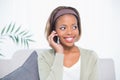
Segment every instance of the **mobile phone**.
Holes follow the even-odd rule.
[[[52,39],[57,43],[59,43],[59,38],[60,37],[56,36]]]

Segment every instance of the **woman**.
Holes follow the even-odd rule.
[[[75,42],[79,40],[81,35],[81,28],[80,17],[78,12],[75,8],[66,6],[60,6],[55,9],[54,9],[49,18],[46,27],[46,36],[49,44],[52,48],[53,49],[43,50],[39,53],[38,54],[38,63],[40,80],[97,80],[97,59],[98,59],[95,52],[93,51],[81,48],[75,45]]]

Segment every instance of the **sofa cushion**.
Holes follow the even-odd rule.
[[[39,80],[38,68],[37,61],[37,55],[36,51],[33,51],[31,54],[21,67],[18,68],[14,71],[7,75],[1,79],[0,80]]]

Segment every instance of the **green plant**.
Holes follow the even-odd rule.
[[[0,44],[2,44],[3,40],[7,38],[5,37],[10,37],[8,38],[12,39],[12,41],[16,44],[21,44],[22,46],[29,47],[29,42],[31,42],[35,41],[31,39],[32,35],[28,32],[30,31],[22,30],[21,27],[22,26],[16,27],[15,22],[14,24],[10,23],[10,24],[2,29],[0,35]],[[2,55],[2,54],[0,51],[0,55]],[[0,50],[1,51],[1,48]]]

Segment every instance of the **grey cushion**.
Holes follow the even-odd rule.
[[[38,68],[37,61],[37,55],[36,51],[33,51],[29,57],[22,66],[17,69],[11,73],[7,75],[1,79],[0,80],[39,80]]]

